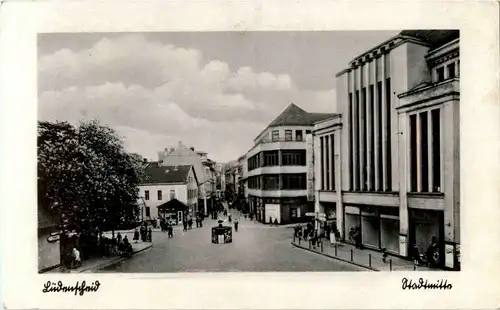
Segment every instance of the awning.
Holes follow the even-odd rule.
[[[189,209],[187,205],[180,201],[174,198],[174,199],[169,200],[169,201],[158,206],[157,205],[158,211],[162,211],[164,212],[168,210],[181,211],[186,211]]]

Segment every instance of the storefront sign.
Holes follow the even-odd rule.
[[[309,202],[315,201],[314,184],[314,144],[313,135],[311,134],[307,134],[306,137],[306,151],[307,173],[307,198]]]

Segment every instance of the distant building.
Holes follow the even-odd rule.
[[[316,113],[309,113],[292,103],[255,138],[254,145],[246,154],[247,168],[247,174],[245,178],[248,185],[248,201],[250,209],[255,212],[259,221],[267,223],[271,220],[277,219],[279,223],[290,223],[304,220],[306,212],[314,212],[314,201],[307,198],[307,171],[314,168],[306,166],[306,134],[310,134],[315,122],[334,116],[336,114]]]
[[[150,220],[165,216],[159,213],[157,207],[172,199],[176,199],[188,206],[188,215],[195,216],[198,210],[197,206],[198,202],[198,185],[197,175],[192,165],[182,165],[178,166],[165,166],[149,167],[145,169],[146,178],[139,186],[139,194],[140,198],[139,205],[141,205],[141,220]]]
[[[158,152],[158,161],[160,166],[185,165],[192,165],[198,178],[200,204],[198,202],[199,212],[203,212],[206,216],[208,214],[210,201],[206,201],[211,199],[214,192],[215,175],[214,175],[213,171],[215,163],[209,159],[206,152],[196,151],[194,147],[187,147],[180,141],[176,147],[167,148],[163,151]]]
[[[380,249],[385,248],[390,252],[405,257],[409,256],[411,246],[415,243],[421,252],[425,252],[433,237],[437,237],[439,248],[439,260],[442,266],[458,269],[460,252],[459,105],[460,90],[459,85],[459,31],[437,30],[405,31],[356,57],[350,63],[348,68],[337,74],[337,103],[341,117],[324,120],[315,124],[314,133],[316,196],[316,211],[336,220],[336,224],[342,236],[348,241],[350,229],[358,228],[361,232],[362,242],[367,248]]]

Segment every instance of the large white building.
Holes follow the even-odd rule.
[[[460,239],[459,118],[459,31],[422,31],[403,31],[398,35],[354,58],[347,69],[337,74],[337,105],[342,117],[329,119],[315,124],[314,133],[316,196],[316,211],[329,214],[336,219],[338,229],[346,240],[350,229],[357,227],[361,230],[363,244],[367,247],[377,249],[385,248],[397,256],[408,257],[411,245],[416,244],[424,253],[433,236],[437,238],[440,249],[440,261],[444,267],[459,268]]]
[[[185,204],[188,208],[186,216],[190,215],[195,216],[197,211],[198,195],[198,182],[196,173],[192,165],[182,165],[178,166],[150,166],[145,168],[145,178],[139,187],[139,204],[141,207],[141,220],[149,220],[158,219],[160,215],[157,207],[172,199],[176,199]]]
[[[243,168],[248,190],[248,203],[251,211],[255,211],[258,221],[268,223],[277,219],[278,223],[290,223],[304,220],[306,213],[314,211],[313,197],[308,197],[308,169],[306,151],[307,146],[306,135],[310,134],[313,127],[314,122],[334,116],[336,114],[314,113],[309,113],[292,103],[255,138],[253,146],[246,155],[247,164]]]

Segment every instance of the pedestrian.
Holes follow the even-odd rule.
[[[81,266],[81,260],[80,253],[76,247],[73,247],[72,253],[73,259],[73,267],[76,268],[80,266]]]
[[[278,226],[278,222],[277,218],[275,218],[274,223],[275,226]]]
[[[134,235],[133,239],[135,243],[137,243],[139,239],[139,231],[138,233],[137,229],[135,229],[134,234]],[[127,237],[126,235],[125,238]]]
[[[122,236],[119,232],[117,235],[116,242],[118,246],[121,244],[122,240]]]
[[[183,220],[183,231],[187,231],[187,228],[188,224],[187,220]]]
[[[416,244],[414,244],[412,249],[411,256],[413,259],[415,265],[418,266],[420,263],[420,253],[418,248]]]
[[[173,228],[170,224],[168,227],[168,237],[169,239],[173,238]]]
[[[235,230],[237,233],[238,229],[238,224],[239,224],[237,219],[235,219],[234,224]]]
[[[434,267],[438,265],[439,254],[438,251],[437,239],[434,235],[431,239],[431,243],[428,248],[426,252],[426,256],[429,267]]]
[[[386,248],[383,248],[382,251],[383,254],[382,257],[383,262],[385,263],[388,256],[388,253]]]
[[[191,217],[188,221],[188,225],[190,230],[192,229],[193,221]]]
[[[200,227],[203,227],[203,219],[205,218],[201,217],[200,220],[199,225],[200,223]]]
[[[272,217],[270,217],[269,220],[270,226],[274,225],[273,224]]]
[[[148,241],[148,242],[152,242],[152,231],[151,226],[148,230],[148,239],[147,237]]]
[[[229,223],[233,222],[232,221],[232,217],[231,214],[229,214],[228,219]]]

